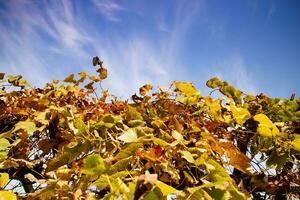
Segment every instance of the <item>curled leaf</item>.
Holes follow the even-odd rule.
[[[139,88],[139,91],[140,95],[145,96],[149,90],[150,90],[154,87],[152,85],[148,84],[144,85],[143,86]]]

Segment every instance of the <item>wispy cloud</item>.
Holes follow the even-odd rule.
[[[51,51],[56,54],[62,52],[66,54],[75,54],[80,58],[87,56],[82,46],[90,41],[82,28],[76,24],[76,15],[75,17],[72,5],[69,1],[58,2],[54,1],[42,4],[25,1],[10,1],[5,3],[0,9],[0,38],[2,42],[1,47],[1,56],[0,69],[9,73],[17,74],[21,73],[35,85],[39,85],[49,80],[49,77],[54,77],[61,72],[55,66],[57,63],[49,63],[51,56]],[[51,68],[51,73],[48,72]]]
[[[119,22],[120,20],[116,15],[116,13],[125,9],[124,7],[117,3],[111,0],[93,0],[93,2],[96,6],[101,14],[107,19],[110,21],[115,22]]]
[[[193,22],[193,17],[198,10],[200,4],[196,2],[185,3],[178,1],[174,7],[174,11],[171,16],[172,20],[167,21],[170,15],[161,10],[161,19],[165,20],[168,31],[156,38],[153,38],[142,31],[137,30],[125,38],[112,34],[106,34],[102,32],[103,27],[94,30],[95,22],[84,18],[84,10],[72,1],[54,1],[39,3],[34,3],[26,1],[9,1],[0,10],[0,39],[4,43],[0,45],[1,49],[0,64],[1,71],[6,71],[10,73],[21,73],[35,85],[39,86],[54,78],[62,78],[66,73],[84,70],[92,72],[92,68],[76,69],[61,68],[74,63],[85,66],[92,56],[97,55],[103,58],[109,70],[109,78],[103,84],[114,93],[125,98],[138,91],[138,87],[145,83],[166,86],[175,78],[183,78],[185,70],[179,58],[184,45],[186,34]],[[130,8],[126,8],[112,1],[91,1],[110,22],[121,22],[117,15],[119,11],[129,12]],[[151,19],[156,27],[160,26],[161,21],[153,15]],[[3,70],[3,66],[8,67]]]
[[[128,95],[138,91],[138,87],[146,83],[151,83],[154,85],[168,86],[174,78],[183,78],[185,69],[179,58],[184,45],[184,40],[187,32],[190,26],[193,21],[193,17],[198,10],[199,3],[194,4],[182,3],[181,2],[176,5],[175,11],[172,16],[174,20],[168,24],[168,27],[165,32],[166,36],[156,40],[146,37],[142,34],[137,33],[126,39],[110,36],[111,40],[109,41],[105,38],[101,38],[94,44],[101,44],[105,48],[95,47],[97,54],[102,56],[107,64],[110,68],[111,75],[109,76],[107,87],[116,93],[123,97],[128,97]],[[157,27],[160,27],[161,21],[168,17],[166,14],[161,14],[159,19],[155,15],[152,19]],[[185,10],[191,11],[186,14]]]

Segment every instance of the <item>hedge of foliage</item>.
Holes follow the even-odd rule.
[[[0,199],[15,199],[19,198],[38,199],[93,199],[154,200],[170,198],[195,200],[204,199],[273,199],[300,198],[300,99],[295,99],[294,95],[289,99],[271,98],[263,94],[255,96],[246,94],[226,82],[214,77],[207,82],[207,86],[221,93],[222,97],[214,99],[210,96],[204,96],[189,82],[174,81],[169,89],[158,88],[153,91],[152,85],[148,84],[141,87],[138,94],[133,95],[130,100],[121,100],[101,88],[101,96],[94,85],[100,84],[107,76],[107,71],[99,58],[95,57],[92,61],[98,73],[91,75],[81,72],[76,77],[73,73],[63,81],[54,80],[43,88],[33,88],[20,76],[10,76],[0,73],[0,162]]]

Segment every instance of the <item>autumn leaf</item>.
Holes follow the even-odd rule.
[[[12,191],[8,190],[10,191],[6,191],[0,190],[0,200],[17,200],[17,198],[16,193],[15,195]]]
[[[74,83],[77,81],[75,80],[74,79],[74,74],[71,74],[63,80],[65,82],[70,83]]]
[[[200,95],[200,92],[193,86],[191,82],[182,82],[174,81],[173,83],[175,86],[175,88],[185,95],[188,96],[196,95]]]
[[[140,95],[145,96],[149,90],[150,90],[154,87],[152,85],[148,84],[144,85],[143,86],[139,88],[139,91]]]
[[[92,154],[94,155],[90,155],[84,159],[83,165],[83,169],[82,167],[81,172],[85,174],[89,174],[93,175],[94,174],[99,175],[106,171],[106,168],[105,163],[101,156],[97,154]]]
[[[233,103],[232,101],[230,104],[230,109],[232,113],[234,120],[238,123],[236,124],[243,125],[251,116],[250,112],[245,108],[236,107]]]
[[[181,153],[183,158],[185,159],[190,163],[194,163],[195,161],[192,155],[189,151],[182,151],[179,153]]]
[[[278,129],[266,115],[262,114],[258,114],[253,117],[254,120],[259,122],[259,124],[257,130],[260,135],[267,137],[273,137],[278,135],[279,134],[279,130]]]
[[[101,69],[100,67],[98,71],[97,71],[99,74],[100,79],[103,80],[107,78],[108,73],[106,68],[101,67]]]
[[[118,139],[126,143],[128,143],[136,141],[138,137],[136,132],[135,129],[131,129],[133,128],[126,130],[128,131],[123,132],[123,134],[118,137]]]
[[[8,184],[9,178],[9,174],[5,173],[0,173],[0,188],[4,188],[2,187],[6,186],[7,182]]]

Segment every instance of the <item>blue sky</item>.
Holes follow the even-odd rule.
[[[12,74],[22,74],[33,86],[40,86],[53,79],[62,79],[71,73],[79,72],[84,70],[92,73],[91,60],[96,54],[103,59],[109,71],[109,77],[104,83],[104,88],[109,88],[111,92],[122,98],[127,98],[138,91],[139,86],[148,83],[168,87],[173,80],[192,81],[205,95],[209,92],[204,83],[212,76],[218,76],[247,93],[265,93],[271,96],[290,97],[293,92],[300,96],[300,1],[296,0],[242,0],[230,0],[226,1],[208,0],[168,0],[163,1],[157,0],[146,1],[140,0],[121,1],[111,0],[76,0],[72,1],[16,0],[0,0],[0,71]]]

